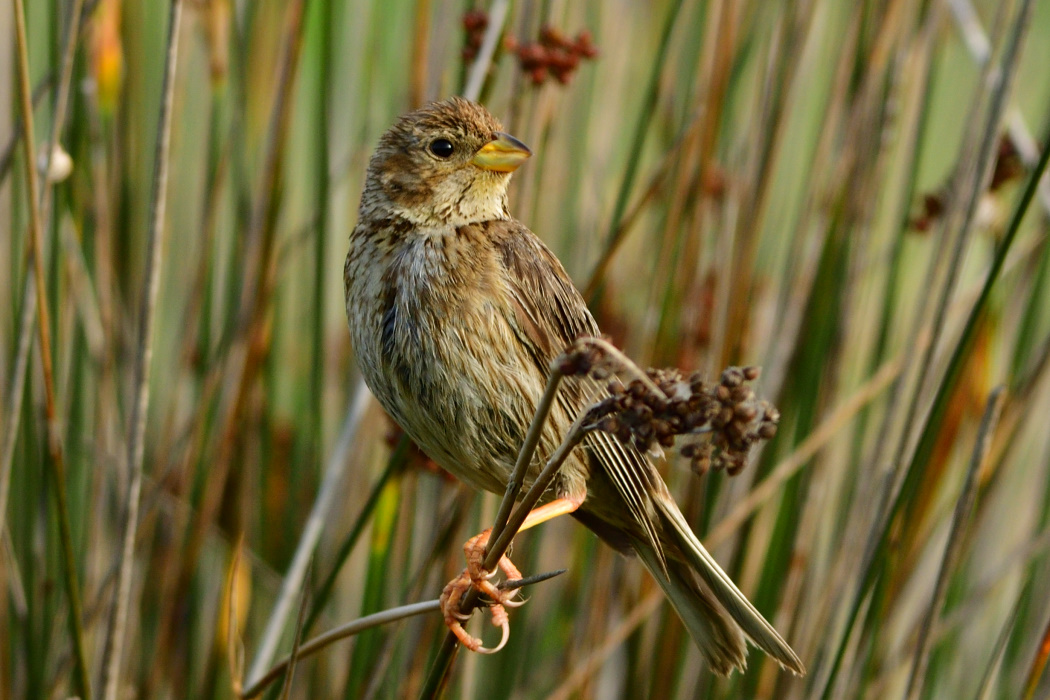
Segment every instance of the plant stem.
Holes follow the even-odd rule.
[[[47,291],[43,271],[43,240],[35,146],[35,138],[29,72],[24,0],[14,0],[18,78],[24,135],[26,181],[29,187],[30,239],[33,267],[36,283],[37,325],[44,385],[48,457],[57,505],[57,516],[64,568],[64,578],[69,605],[68,617],[75,660],[75,684],[83,700],[92,698],[83,636],[82,607],[69,515],[64,459],[57,421]]]
[[[129,434],[126,458],[129,472],[129,483],[115,602],[110,621],[109,643],[103,658],[104,678],[104,697],[108,700],[116,700],[120,687],[121,664],[131,598],[131,587],[134,571],[134,547],[137,533],[143,476],[144,441],[150,394],[149,385],[153,349],[152,340],[160,278],[163,244],[162,236],[166,210],[174,84],[178,53],[178,40],[182,6],[181,0],[171,0],[164,75],[161,91],[161,102],[155,147],[150,219],[146,245],[146,262],[141,294],[134,371],[134,393],[129,422]]]
[[[314,654],[336,641],[352,636],[369,629],[413,616],[438,611],[440,607],[440,601],[436,599],[394,608],[360,618],[333,629],[301,645],[298,649],[297,658],[301,660]],[[256,696],[283,674],[290,662],[290,655],[279,662],[241,693],[241,698],[251,698]]]

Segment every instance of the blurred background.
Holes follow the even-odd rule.
[[[794,679],[754,650],[746,675],[712,677],[642,565],[618,556],[568,518],[518,536],[514,560],[526,574],[567,567],[568,573],[529,589],[529,604],[511,613],[512,641],[495,657],[459,653],[449,672],[449,698],[724,698],[1046,697],[1050,629],[1050,246],[1047,239],[1050,187],[1029,188],[1050,126],[1050,4],[1047,0],[553,1],[184,0],[172,45],[170,3],[157,0],[49,0],[27,3],[24,42],[14,21],[22,0],[0,10],[0,259],[0,387],[0,698],[231,698],[292,650],[298,627],[304,640],[367,613],[434,598],[462,566],[461,542],[491,524],[498,499],[469,493],[411,447],[360,386],[346,329],[341,271],[368,158],[378,137],[402,111],[465,90],[473,67],[481,100],[536,154],[514,177],[510,209],[557,252],[611,339],[642,366],[674,366],[716,377],[726,365],[762,365],[757,391],[781,409],[780,433],[740,475],[696,474],[675,454],[661,468],[701,539],[806,662],[808,676]],[[291,686],[270,685],[268,698],[407,697],[433,694],[427,678],[445,631],[433,612],[337,642],[298,662]],[[31,179],[23,146],[23,64],[34,100]],[[167,49],[173,48],[170,119],[162,120]],[[474,634],[498,634],[475,618]]]

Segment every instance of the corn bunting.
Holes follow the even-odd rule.
[[[352,232],[344,273],[346,309],[355,353],[366,382],[384,408],[422,449],[441,466],[475,488],[503,494],[545,383],[551,362],[577,338],[601,333],[581,296],[552,252],[508,211],[507,188],[511,174],[531,153],[480,105],[454,97],[403,116],[381,138],[369,165],[356,228]],[[543,500],[541,520],[567,511],[618,551],[637,554],[666,594],[710,667],[721,675],[745,667],[747,638],[797,675],[805,669],[792,649],[744,596],[695,536],[648,456],[606,433],[594,432],[567,460]],[[578,414],[592,402],[598,384],[577,379],[562,390],[547,422],[526,485],[530,483]],[[485,535],[468,544],[469,578],[501,603],[509,602],[478,569]],[[460,629],[456,632],[471,649],[481,645]],[[446,606],[446,622],[458,628],[455,611]],[[501,564],[508,576],[518,576],[508,559]]]

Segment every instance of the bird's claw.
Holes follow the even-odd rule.
[[[482,564],[491,530],[487,530],[468,540],[464,547],[467,567],[461,574],[446,585],[440,597],[440,604],[446,625],[465,647],[476,652],[490,654],[501,650],[509,639],[509,622],[506,607],[516,608],[523,604],[525,600],[513,600],[517,589],[502,590],[491,582],[497,571],[486,571]],[[482,640],[468,634],[461,624],[471,617],[460,612],[459,605],[462,597],[471,586],[490,599],[489,608],[493,625],[502,628],[501,642],[494,648],[483,647]],[[498,569],[503,571],[508,581],[521,579],[522,575],[505,554],[498,563]]]

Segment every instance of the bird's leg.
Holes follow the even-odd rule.
[[[463,547],[467,566],[461,574],[446,585],[440,597],[441,607],[446,625],[467,649],[482,653],[495,653],[504,647],[509,638],[509,621],[505,607],[518,607],[526,601],[513,601],[518,590],[500,590],[491,580],[496,572],[485,571],[483,563],[491,532],[490,528],[468,540]],[[492,615],[492,624],[502,629],[502,640],[495,648],[487,648],[482,645],[482,640],[470,636],[461,625],[470,617],[459,611],[459,602],[471,585],[493,601],[489,607]],[[584,498],[560,498],[530,511],[519,530],[524,530],[562,515],[571,513],[578,509]],[[508,581],[522,579],[522,574],[505,553],[500,557],[498,568],[503,571]]]
[[[573,513],[579,508],[583,501],[584,497],[566,497],[557,499],[534,509],[529,512],[519,530],[525,530],[553,519],[559,516]]]

